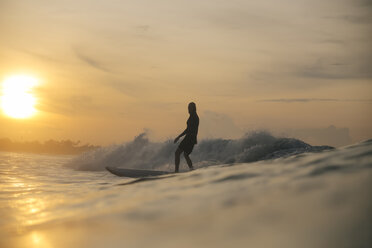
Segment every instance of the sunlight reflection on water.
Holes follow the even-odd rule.
[[[365,247],[372,242],[367,230],[371,230],[370,218],[372,182],[372,174],[371,170],[372,155],[366,151],[371,149],[371,144],[317,154],[303,155],[286,159],[231,166],[217,166],[204,168],[170,177],[164,176],[157,180],[141,181],[113,176],[106,171],[94,172],[73,171],[62,166],[70,157],[59,157],[24,154],[0,153],[0,213],[3,218],[0,221],[0,247],[149,247],[242,247],[248,244],[255,247],[351,247],[347,244],[356,247]],[[356,154],[363,154],[351,161],[345,158]],[[330,168],[337,165],[337,169]]]

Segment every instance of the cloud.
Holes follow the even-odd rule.
[[[259,102],[273,102],[292,103],[296,103],[301,102],[305,103],[310,102],[372,102],[372,99],[344,99],[326,98],[281,98],[277,99],[265,99],[257,101]]]
[[[328,43],[341,45],[345,45],[345,41],[339,39],[329,38],[327,39],[325,39],[320,42],[323,43]]]
[[[343,15],[327,16],[323,18],[327,19],[331,19],[340,20],[346,22],[348,22],[354,24],[371,24],[372,22],[372,16],[368,14],[369,15],[357,14],[350,14],[346,15]]]
[[[358,56],[353,55],[347,59],[343,58],[338,58],[334,57],[326,60],[321,58],[318,58],[315,63],[308,65],[303,65],[297,69],[296,74],[301,77],[309,78],[330,79],[341,79],[364,78],[372,78],[372,70],[370,70],[371,61],[371,57],[367,56]]]
[[[267,99],[259,100],[259,102],[281,102],[285,103],[300,102],[331,102],[338,101],[338,99],[334,99],[310,98],[282,98],[278,99]]]
[[[344,16],[340,16],[339,18],[346,21],[357,24],[371,24],[372,22],[372,16],[370,15],[363,16],[357,15],[342,15]]]
[[[82,116],[91,115],[98,111],[103,111],[102,106],[96,104],[91,96],[85,95],[74,95],[68,96],[64,95],[60,95],[49,93],[50,98],[43,98],[39,100],[38,105],[38,109],[45,112],[54,113],[67,116]]]
[[[138,31],[145,32],[149,30],[150,26],[148,25],[139,25],[135,27]]]
[[[110,70],[103,65],[102,64],[102,63],[97,60],[90,57],[84,54],[83,53],[80,49],[74,48],[73,49],[75,56],[85,63],[94,68],[105,72],[111,72]]]
[[[21,52],[29,55],[39,59],[42,60],[50,62],[62,62],[61,60],[54,58],[50,56],[46,55],[42,53],[37,52],[24,49],[16,49]]]
[[[153,97],[159,94],[161,95],[162,91],[164,90],[164,86],[159,85],[155,82],[151,84],[147,84],[143,82],[140,78],[135,78],[131,79],[109,79],[103,83],[105,86],[109,87],[118,92],[129,97],[135,98],[139,98],[143,100],[147,99],[149,97]]]

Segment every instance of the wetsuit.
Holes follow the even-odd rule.
[[[196,113],[192,113],[188,119],[187,122],[187,127],[185,131],[186,133],[185,137],[181,142],[179,146],[180,149],[183,150],[186,155],[189,155],[192,151],[195,144],[197,144],[197,138],[199,122],[199,118],[197,114]]]

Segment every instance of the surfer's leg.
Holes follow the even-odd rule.
[[[192,162],[188,154],[184,153],[184,156],[188,165],[189,169],[192,170],[194,169],[192,163]]]
[[[183,151],[179,148],[178,147],[175,153],[175,172],[176,174],[179,170],[180,158],[180,156]]]

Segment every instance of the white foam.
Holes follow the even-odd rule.
[[[273,136],[267,132],[258,131],[249,133],[239,139],[209,139],[200,141],[195,147],[191,156],[195,167],[201,167],[218,164],[231,163],[251,162],[268,159],[283,157],[299,153],[319,151],[332,148],[327,146],[321,147],[315,147],[297,139],[279,138]],[[97,149],[83,154],[73,159],[67,166],[80,170],[103,170],[107,166],[131,168],[172,170],[174,165],[174,153],[178,145],[169,140],[161,143],[157,142],[151,142],[148,138],[146,133],[141,133],[130,142]]]

